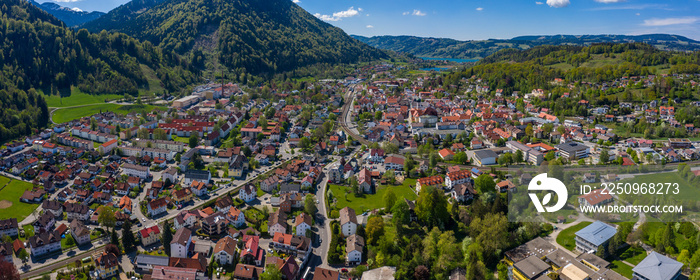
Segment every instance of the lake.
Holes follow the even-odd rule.
[[[477,60],[479,59],[463,59],[445,58],[440,58],[422,57],[418,57],[424,60],[431,60],[448,61],[460,63],[475,62],[479,61]]]

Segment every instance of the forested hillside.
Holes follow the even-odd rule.
[[[142,70],[144,66],[154,70],[164,88],[175,91],[194,81],[195,77],[188,63],[172,52],[162,51],[148,42],[141,42],[124,34],[110,34],[106,32],[98,34],[91,34],[85,30],[73,31],[65,27],[63,23],[51,15],[23,0],[5,0],[0,8],[0,56],[0,62],[3,68],[0,77],[0,129],[0,143],[46,126],[49,118],[48,108],[44,99],[37,91],[41,90],[46,94],[54,94],[75,87],[86,93],[99,94],[103,93],[136,94],[140,88],[145,88],[149,84]]]
[[[189,70],[190,66],[177,55],[167,51],[162,51],[148,42],[141,42],[124,34],[110,33],[91,34],[85,30],[73,31],[67,28],[57,19],[25,1],[19,0],[6,0],[0,11],[2,15],[2,27],[0,27],[0,37],[4,38],[0,47],[1,52],[0,61],[4,67],[2,78],[5,86],[9,83],[24,91],[30,88],[42,89],[47,93],[75,86],[88,93],[126,93],[135,94],[139,88],[147,87],[148,83],[141,69],[142,64],[156,71],[157,75],[164,87],[169,90],[177,90],[194,79],[194,74]]]
[[[352,63],[386,57],[385,53],[362,43],[352,38],[339,29],[318,19],[290,1],[286,0],[191,0],[181,1],[171,0],[158,3],[153,0],[138,0],[143,10],[136,11],[133,7],[118,8],[99,19],[84,25],[89,31],[98,32],[104,29],[112,31],[122,32],[143,40],[147,40],[165,49],[172,50],[180,54],[192,52],[212,52],[224,64],[237,73],[262,74],[293,70],[299,67],[320,63]]]
[[[642,42],[662,50],[689,51],[700,50],[700,42],[682,36],[663,34],[649,34],[636,36],[618,35],[583,35],[579,36],[569,35],[535,36],[522,36],[509,39],[498,39],[462,41],[445,38],[432,38],[409,36],[384,36],[366,37],[353,35],[353,37],[372,46],[383,49],[412,54],[418,56],[444,58],[475,59],[483,58],[503,49],[511,49],[526,50],[538,46],[549,45],[556,46],[563,45],[586,46],[601,43],[619,43]]]
[[[502,50],[481,60],[478,65],[465,71],[454,73],[448,76],[448,80],[453,81],[460,78],[475,75],[485,80],[490,87],[503,89],[507,92],[518,91],[527,92],[536,88],[552,88],[552,81],[556,78],[562,78],[569,82],[580,82],[603,83],[627,76],[634,76],[656,74],[662,69],[669,74],[684,73],[700,73],[700,51],[690,53],[662,51],[643,43],[614,44],[606,43],[586,47],[576,46],[538,46],[525,51],[510,49]]]

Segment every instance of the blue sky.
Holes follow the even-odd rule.
[[[465,40],[474,40],[494,38],[510,38],[521,35],[588,34],[625,34],[632,35],[656,33],[665,33],[682,35],[700,41],[700,0],[675,0],[659,1],[637,0],[438,0],[427,1],[409,0],[293,0],[301,7],[325,21],[343,29],[349,34],[355,34],[367,36],[382,35],[411,35],[427,37],[444,37]],[[128,1],[122,0],[57,0],[58,4],[90,11],[94,10],[107,11]]]

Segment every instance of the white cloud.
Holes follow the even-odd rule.
[[[483,11],[483,8],[482,7],[478,7],[477,9],[476,7],[476,11]]]
[[[550,6],[550,7],[559,8],[567,7],[570,3],[570,1],[568,0],[547,0],[546,3],[546,4]]]
[[[70,9],[76,12],[82,12],[84,11],[76,7]]]
[[[423,16],[427,15],[426,14],[426,13],[416,9],[414,9],[413,12],[404,12],[401,14],[406,15]]]
[[[640,16],[640,13],[637,13],[634,15],[639,16]]]
[[[362,10],[361,8],[356,9],[353,7],[351,7],[347,10],[333,13],[332,15],[323,15],[319,13],[314,14],[316,17],[324,21],[338,21],[344,19],[342,18],[347,18],[351,17],[358,16]]]
[[[297,3],[297,4],[301,2],[300,0],[292,0],[293,3]]]
[[[372,25],[367,25],[366,28],[371,29],[375,27]]]
[[[545,2],[536,1],[535,3],[538,5],[543,5],[544,3]]]
[[[700,18],[696,17],[684,17],[680,18],[667,18],[661,19],[655,18],[644,20],[644,23],[641,25],[648,26],[664,26],[673,25],[692,24],[698,22]]]
[[[611,3],[616,3],[625,2],[625,0],[593,0],[596,2],[608,4]]]

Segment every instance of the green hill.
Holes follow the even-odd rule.
[[[142,69],[151,69],[156,72],[158,82],[163,88],[173,91],[178,90],[195,80],[196,75],[190,70],[189,63],[170,51],[162,51],[148,42],[141,42],[124,34],[117,33],[111,34],[107,33],[93,34],[85,30],[73,31],[53,16],[24,0],[5,0],[0,8],[0,56],[2,68],[0,76],[0,124],[0,142],[4,142],[46,126],[49,118],[46,102],[39,91],[49,94],[68,93],[72,87],[76,87],[83,92],[93,94],[137,94],[139,90],[149,88],[149,80]]]
[[[588,46],[600,43],[626,43],[639,42],[648,44],[660,50],[691,51],[700,50],[700,42],[679,35],[657,34],[648,34],[635,36],[621,35],[562,35],[540,36],[522,36],[509,39],[495,39],[462,41],[445,38],[435,38],[408,36],[383,36],[367,37],[352,35],[357,39],[377,48],[412,54],[417,56],[426,57],[472,59],[482,59],[500,50],[509,48],[521,50],[526,50],[537,46],[550,45],[557,45]]]
[[[104,16],[92,22],[87,23],[83,26],[94,33],[103,30],[122,32],[143,40],[147,40],[160,47],[182,54],[194,52],[193,57],[198,57],[200,52],[210,52],[225,65],[237,72],[256,74],[272,73],[291,70],[305,66],[320,63],[351,63],[387,57],[385,53],[353,39],[340,29],[318,19],[289,0],[169,0],[161,2],[156,0],[137,0],[116,9]]]

